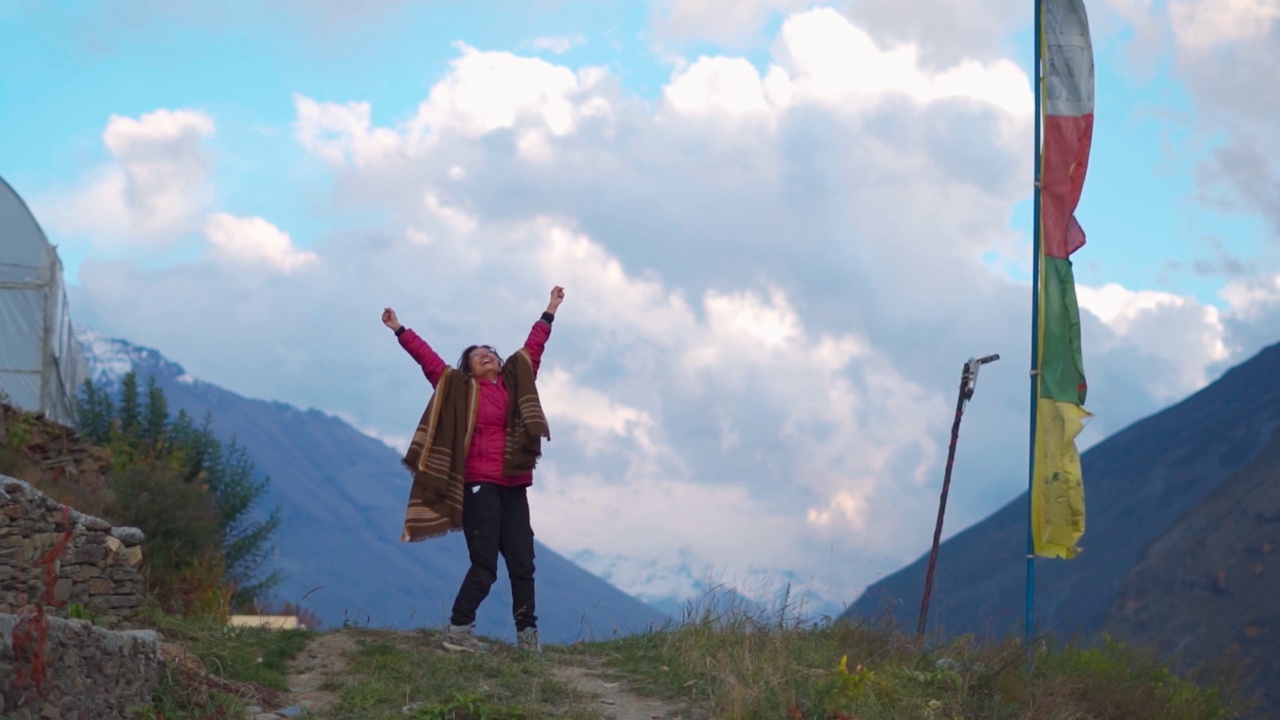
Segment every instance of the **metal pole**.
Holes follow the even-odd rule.
[[[917,633],[917,643],[922,642],[924,636],[943,524],[962,416],[967,401],[972,398],[981,365],[998,360],[1000,355],[992,355],[982,358],[972,358],[964,365],[958,395],[956,410],[951,432],[950,444],[946,463],[938,513],[922,598]]]
[[[1042,234],[1041,229],[1042,139],[1042,0],[1034,0],[1034,122],[1035,160],[1033,210],[1033,263],[1029,435],[1028,502],[1027,526],[1025,639],[1029,643],[1033,634],[1034,620],[1035,548],[1032,521],[1033,495],[1035,491],[1034,479],[1039,381],[1039,329],[1040,311]]]

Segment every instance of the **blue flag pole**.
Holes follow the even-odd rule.
[[[1035,550],[1033,531],[1032,504],[1035,490],[1034,475],[1037,427],[1037,407],[1039,384],[1039,338],[1042,232],[1041,234],[1042,134],[1042,0],[1034,0],[1034,101],[1035,127],[1034,138],[1035,148],[1033,214],[1033,266],[1031,344],[1028,494],[1026,582],[1025,639],[1029,643],[1033,634],[1034,622]]]

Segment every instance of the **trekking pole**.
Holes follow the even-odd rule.
[[[968,401],[973,396],[980,367],[999,359],[998,353],[980,358],[970,358],[964,365],[958,396],[956,411],[951,432],[950,445],[944,473],[944,480],[941,492],[940,503],[923,593],[917,635],[917,643],[921,642],[924,636],[927,616],[939,548],[945,510],[963,411]]]

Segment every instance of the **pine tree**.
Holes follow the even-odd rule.
[[[110,394],[106,389],[96,386],[90,378],[84,382],[83,394],[79,399],[79,424],[78,429],[82,437],[95,444],[104,445],[110,440],[111,424],[116,416],[116,411]]]
[[[263,570],[274,548],[272,541],[280,523],[279,509],[256,512],[269,487],[269,478],[255,478],[255,468],[246,451],[233,440],[224,444],[215,436],[211,414],[198,426],[184,410],[171,418],[167,398],[153,376],[148,379],[145,405],[140,402],[137,375],[133,371],[122,377],[118,405],[107,390],[86,381],[80,401],[80,433],[87,439],[113,449],[112,485],[115,496],[113,520],[140,527],[148,537],[148,564],[153,583],[200,587],[208,591],[208,567],[195,567],[211,553],[216,557],[222,586],[234,589],[233,602],[237,607],[250,606],[281,581],[280,573]],[[184,610],[182,594],[171,587],[154,587],[168,607]]]
[[[134,433],[139,423],[140,414],[139,397],[136,373],[129,371],[122,380],[119,416],[121,431],[126,437]]]
[[[148,381],[147,396],[147,402],[140,430],[142,440],[157,450],[167,439],[170,422],[167,399],[162,390],[158,387],[155,377],[151,376]]]

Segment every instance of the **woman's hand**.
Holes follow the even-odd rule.
[[[546,311],[554,315],[564,298],[564,289],[560,286],[555,286],[550,293],[550,300]]]
[[[398,320],[396,313],[392,308],[388,307],[384,309],[381,319],[384,325],[385,325],[393,331],[397,331],[401,328],[401,324]]]

